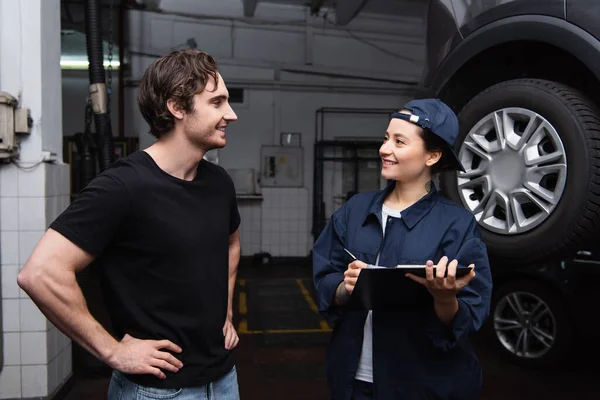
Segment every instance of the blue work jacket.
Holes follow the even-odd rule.
[[[353,259],[342,249],[346,248],[360,260],[373,265],[380,251],[379,265],[389,267],[401,264],[425,264],[428,259],[436,263],[445,255],[451,260],[457,259],[460,266],[475,265],[476,277],[457,295],[459,308],[451,326],[444,325],[435,314],[432,301],[421,308],[401,311],[373,311],[372,319],[374,396],[376,400],[399,399],[417,400],[449,399],[464,400],[477,399],[481,386],[481,370],[477,359],[468,342],[468,334],[479,329],[489,314],[492,281],[486,248],[474,217],[470,212],[441,196],[433,185],[431,191],[417,202],[402,212],[400,219],[389,218],[384,237],[381,222],[383,201],[396,185],[392,181],[385,190],[357,194],[334,213],[313,247],[313,274],[319,310],[334,326],[327,353],[327,376],[332,398],[336,400],[350,400],[352,396],[352,384],[358,365],[362,347],[364,325],[368,312],[334,305],[335,291],[344,278],[344,272]]]

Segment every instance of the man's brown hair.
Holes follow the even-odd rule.
[[[175,120],[167,106],[167,101],[173,99],[178,107],[187,113],[192,113],[194,96],[203,91],[210,77],[214,79],[216,91],[218,84],[217,65],[213,57],[202,51],[195,49],[176,50],[156,60],[144,73],[139,85],[138,102],[141,113],[150,127],[150,134],[158,138],[174,128]]]

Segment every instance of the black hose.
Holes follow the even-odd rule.
[[[114,150],[113,140],[111,132],[112,132],[109,114],[104,113],[102,114],[96,114],[94,118],[96,133],[97,131],[97,144],[99,151],[99,161],[100,169],[103,170],[107,168],[114,160]]]
[[[105,83],[105,73],[103,63],[104,59],[103,55],[102,38],[101,8],[99,2],[95,0],[85,0],[86,41],[89,64],[89,72],[90,84],[99,83]]]
[[[91,135],[88,132],[84,133],[80,132],[75,134],[75,143],[77,148],[77,152],[80,154],[80,165],[79,165],[81,173],[78,178],[77,186],[79,190],[86,187],[91,182],[95,176],[95,159],[93,154],[95,146]]]
[[[86,33],[86,40],[89,64],[89,71],[90,85],[101,84],[98,88],[92,89],[90,94],[94,108],[94,119],[97,137],[97,147],[99,151],[99,166],[101,171],[105,169],[113,162],[114,156],[112,131],[109,116],[107,113],[107,99],[106,95],[104,61],[102,40],[101,11],[101,3],[97,0],[86,0],[85,5]]]

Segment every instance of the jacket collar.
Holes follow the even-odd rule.
[[[436,202],[439,195],[435,185],[432,181],[430,192],[424,196],[415,203],[401,212],[401,218],[409,229],[411,229],[427,214]],[[388,184],[386,188],[376,193],[376,194],[365,216],[362,224],[365,225],[370,217],[373,216],[381,222],[381,216],[382,208],[385,198],[394,190],[396,182],[393,181]]]

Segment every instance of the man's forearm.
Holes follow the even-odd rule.
[[[239,244],[234,244],[229,247],[229,270],[228,293],[228,303],[227,316],[232,319],[233,313],[233,295],[234,293],[237,274],[240,257],[240,248]]]
[[[60,330],[100,360],[110,365],[110,359],[118,343],[89,312],[84,296],[76,280],[74,272],[63,271],[52,276],[46,273],[41,272],[32,277],[19,277],[19,284],[29,295],[47,318]]]

